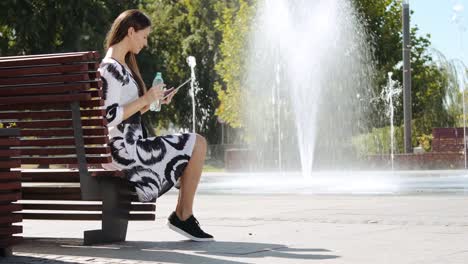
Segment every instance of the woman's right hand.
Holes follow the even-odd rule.
[[[165,84],[159,84],[157,85],[152,87],[146,92],[144,96],[146,104],[148,105],[156,101],[157,100],[162,99],[164,95],[164,90]]]

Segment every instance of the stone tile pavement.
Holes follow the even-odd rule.
[[[165,226],[165,219],[173,209],[176,201],[176,193],[170,193],[158,201],[157,208],[158,219],[154,222],[132,222],[129,227],[127,242],[94,246],[81,246],[82,231],[99,227],[99,222],[50,221],[27,221],[23,223],[26,242],[14,248],[15,257],[0,259],[0,263],[51,263],[55,264],[76,263],[222,263],[233,264],[256,263],[338,263],[447,264],[468,263],[468,195],[462,195],[305,195],[238,195],[202,194],[197,197],[195,212],[203,228],[215,235],[217,241],[205,243],[188,241]]]

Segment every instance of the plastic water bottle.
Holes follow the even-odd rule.
[[[153,87],[157,86],[159,84],[164,83],[161,72],[157,72],[152,84]],[[153,111],[160,111],[161,107],[160,100],[157,100],[150,105],[150,110]]]

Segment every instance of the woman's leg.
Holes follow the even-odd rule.
[[[176,213],[179,218],[183,221],[185,220],[193,214],[193,205],[194,199],[198,184],[199,183],[206,155],[207,147],[206,139],[200,135],[196,134],[196,140],[193,151],[192,155],[184,172],[180,180],[180,187],[178,199],[178,203],[176,207]]]

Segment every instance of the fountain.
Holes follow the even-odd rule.
[[[245,117],[247,134],[251,149],[255,149],[255,163],[267,167],[301,170],[305,178],[312,174],[312,167],[320,162],[336,167],[335,161],[345,158],[351,136],[359,131],[355,123],[365,124],[365,118],[357,108],[359,100],[369,101],[372,97],[371,78],[373,69],[370,52],[367,47],[365,30],[359,22],[349,2],[344,0],[320,1],[264,1],[261,5],[255,21],[255,29],[251,38],[249,53],[247,74],[243,85],[246,89]],[[267,165],[268,160],[278,160]],[[316,160],[316,155],[322,159]]]
[[[351,143],[354,136],[368,133],[368,118],[365,114],[377,109],[372,102],[381,95],[374,92],[373,76],[375,72],[366,33],[350,2],[346,0],[309,1],[305,0],[266,0],[259,3],[249,44],[245,75],[241,85],[243,94],[242,101],[244,124],[244,139],[248,142],[251,155],[250,163],[245,165],[246,172],[212,173],[213,177],[206,176],[200,190],[204,192],[251,193],[308,193],[383,194],[395,194],[419,192],[457,192],[468,188],[468,177],[464,171],[386,171],[358,170],[354,166],[358,159]],[[400,91],[390,75],[388,81],[388,91],[382,95],[389,103],[389,117],[393,124],[393,99]],[[394,145],[393,135],[390,143]]]
[[[196,61],[195,57],[191,56],[188,56],[186,60],[191,70],[190,87],[191,85],[190,95],[192,99],[192,133],[196,133],[196,93],[198,89],[198,81],[197,83],[196,78],[195,71]]]
[[[391,165],[392,171],[394,168],[394,152],[395,146],[394,142],[395,142],[394,119],[394,105],[393,98],[401,94],[402,90],[398,85],[392,78],[393,73],[389,71],[388,76],[388,80],[387,84],[382,91],[381,95],[381,99],[385,102],[387,109],[387,113],[386,113],[390,120],[390,142],[391,155],[390,153],[391,161]]]

